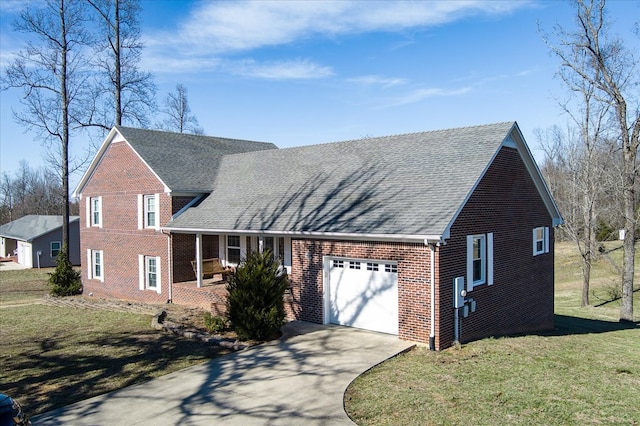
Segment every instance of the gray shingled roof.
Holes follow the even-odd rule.
[[[13,239],[30,242],[39,237],[62,227],[62,216],[48,215],[28,215],[0,226],[0,236]],[[70,222],[79,220],[79,216],[70,216]]]
[[[275,232],[402,235],[413,236],[441,236],[515,125],[514,121],[497,124],[366,139],[226,156],[222,159],[212,194],[197,206],[186,211],[167,226],[174,230],[234,230]]]
[[[195,135],[117,126],[116,128],[135,150],[161,179],[172,191],[197,192],[209,192],[212,188],[212,184],[218,168],[220,158],[224,155],[253,151],[277,149],[276,145],[269,143]]]

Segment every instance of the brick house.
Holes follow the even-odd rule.
[[[79,183],[73,196],[79,197],[81,206],[80,235],[83,289],[84,294],[142,301],[150,303],[163,303],[175,299],[172,294],[172,238],[162,227],[184,209],[195,204],[213,189],[211,177],[218,172],[220,159],[225,155],[253,150],[276,149],[273,144],[119,127],[114,127],[107,136]]]
[[[553,328],[553,228],[563,221],[515,121],[497,124],[281,149],[269,144],[181,135],[125,128],[113,129],[76,190],[88,209],[81,227],[85,291],[101,296],[217,307],[224,305],[224,286],[207,283],[191,266],[202,272],[202,259],[216,258],[224,265],[236,265],[247,251],[269,249],[281,259],[290,276],[291,287],[285,298],[289,318],[321,323],[335,323],[398,335],[402,339],[425,342],[438,351],[456,341]],[[211,153],[175,142],[178,137],[213,145]],[[238,150],[232,153],[217,146],[227,142]],[[150,212],[156,214],[152,226],[148,226]]]

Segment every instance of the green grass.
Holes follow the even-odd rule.
[[[49,277],[48,273],[54,272],[54,268],[31,269],[17,270],[3,270],[0,263],[0,303],[26,301],[31,301],[42,298],[44,295],[48,294],[49,290],[47,283]]]
[[[148,380],[199,363],[227,352],[213,346],[156,331],[151,328],[151,316],[128,313],[53,306],[36,303],[24,304],[30,300],[34,302],[47,293],[46,272],[34,270],[0,272],[0,374],[0,391],[18,399],[26,413],[30,416],[129,385]]]
[[[577,254],[569,244],[558,244],[556,251],[556,328],[552,332],[535,335],[485,339],[440,352],[431,352],[422,346],[388,361],[353,381],[345,396],[345,408],[356,423],[362,425],[448,425],[463,424],[486,425],[504,424],[515,425],[567,425],[602,424],[639,425],[640,421],[640,331],[639,325],[618,323],[620,301],[605,302],[609,293],[608,287],[620,279],[614,275],[615,269],[603,259],[595,263],[592,302],[600,307],[579,308],[582,281]],[[636,318],[640,309],[640,291],[636,291],[634,301]],[[621,263],[621,249],[610,254],[613,260]],[[640,287],[640,278],[637,274],[636,287]]]

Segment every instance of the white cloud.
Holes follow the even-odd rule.
[[[428,88],[415,90],[407,94],[392,101],[389,106],[397,106],[420,102],[425,99],[435,97],[441,97],[458,96],[466,94],[472,90],[469,86],[456,89]]]
[[[392,87],[406,84],[408,82],[404,79],[400,78],[390,78],[373,75],[366,75],[364,76],[360,76],[348,79],[347,81],[357,84],[365,86],[381,86],[386,89]]]
[[[324,78],[333,75],[333,70],[329,67],[318,65],[306,60],[281,61],[275,62],[259,63],[252,60],[246,60],[238,62],[230,62],[224,65],[224,69],[233,74],[264,79],[278,80],[301,79],[309,79]]]
[[[0,13],[4,14],[11,13],[16,13],[24,9],[28,6],[35,5],[36,7],[40,5],[32,0],[2,0],[0,3]]]
[[[182,23],[174,39],[188,45],[192,48],[218,52],[243,51],[262,47],[279,45],[318,35],[330,36],[381,31],[394,32],[411,28],[428,27],[453,21],[467,16],[481,14],[504,14],[529,5],[527,1],[465,0],[455,1],[378,1],[374,2],[352,1],[281,1],[268,1],[203,2],[199,8],[193,10],[187,21]]]
[[[245,1],[228,2],[201,2],[175,30],[151,33],[145,33],[144,40],[146,46],[145,55],[152,57],[172,57],[179,61],[178,53],[184,58],[207,57],[242,53],[265,47],[285,45],[314,37],[334,37],[350,34],[360,34],[370,32],[394,32],[439,25],[469,16],[481,14],[505,14],[530,5],[529,1],[468,0],[452,1],[331,1],[327,0],[315,1]],[[265,65],[265,75],[271,75],[266,70],[269,66]],[[298,64],[299,72],[301,68],[310,68]],[[285,75],[281,71],[275,74]],[[318,67],[321,71],[326,67]]]

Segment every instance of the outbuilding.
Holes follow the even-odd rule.
[[[63,217],[55,215],[28,215],[0,226],[0,257],[6,257],[15,256],[18,263],[30,268],[51,267],[56,266],[56,259],[62,246],[62,231]],[[74,265],[80,265],[80,249],[79,216],[71,216],[69,222],[69,260]]]

